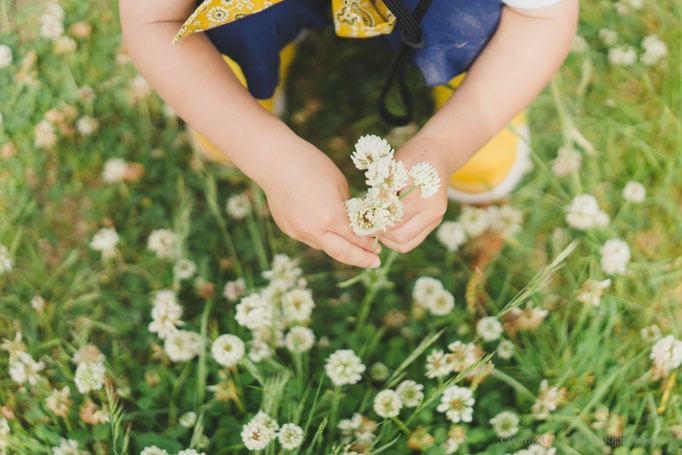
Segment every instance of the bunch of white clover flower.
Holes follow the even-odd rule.
[[[426,162],[421,162],[415,165],[408,171],[402,162],[394,160],[394,150],[386,140],[374,135],[366,135],[359,138],[355,146],[355,152],[350,156],[357,169],[365,171],[366,183],[370,187],[365,197],[361,198],[353,198],[346,201],[346,209],[354,232],[359,235],[367,235],[394,225],[402,219],[403,207],[400,199],[419,186],[422,197],[427,198],[434,195],[440,187],[440,178],[435,168]],[[398,193],[408,185],[408,175],[413,181],[413,186],[399,197]]]
[[[13,266],[12,260],[8,248],[2,244],[0,244],[0,275],[7,273],[11,271]]]
[[[151,232],[150,236],[148,238],[147,248],[156,254],[156,256],[161,259],[173,260],[177,258],[178,254],[177,237],[175,233],[165,229],[159,229]]]
[[[235,307],[236,313],[235,318],[238,324],[247,328],[253,333],[249,358],[256,363],[272,355],[276,348],[285,347],[292,353],[304,353],[312,348],[315,338],[313,331],[306,326],[310,321],[315,304],[312,292],[306,288],[307,282],[301,277],[302,271],[296,261],[283,254],[279,254],[274,257],[270,270],[262,272],[263,277],[269,280],[269,284],[261,290],[242,297]],[[224,294],[228,300],[236,300],[244,291],[244,283],[237,280],[226,284]]]
[[[277,421],[261,410],[242,428],[241,437],[246,448],[250,451],[255,451],[264,450],[276,438],[285,450],[294,450],[302,445],[304,438],[304,433],[300,426],[293,423],[286,423],[280,427]]]
[[[434,315],[439,316],[444,316],[450,314],[454,308],[455,304],[454,296],[444,288],[442,283],[437,279],[430,277],[421,277],[415,282],[412,293],[413,299],[417,305],[426,309]]]
[[[40,18],[41,25],[40,30],[40,35],[45,38],[56,40],[63,34],[64,30],[63,20],[65,15],[63,10],[56,2],[48,5],[45,9],[45,13]]]
[[[456,340],[448,345],[449,352],[446,354],[440,349],[435,349],[426,357],[426,378],[440,378],[448,375],[452,373],[458,373],[465,370],[475,364],[482,352],[482,350],[473,343],[466,343]]]
[[[102,228],[94,235],[90,243],[90,248],[101,253],[103,261],[104,260],[110,259],[116,256],[116,246],[119,240],[119,236],[114,228]]]
[[[609,216],[600,209],[598,202],[595,197],[589,194],[583,194],[575,197],[566,209],[566,222],[573,228],[581,230],[585,230],[597,227],[603,227],[609,224]]]
[[[436,232],[437,238],[448,251],[455,252],[470,239],[477,237],[487,231],[492,231],[507,237],[520,231],[523,220],[523,213],[508,205],[490,206],[486,208],[482,208],[471,206],[464,206],[457,221],[446,221],[442,223]]]
[[[437,406],[437,411],[445,413],[448,419],[454,423],[463,422],[472,422],[473,406],[475,402],[472,390],[464,387],[455,386],[447,387],[441,397],[441,403]]]
[[[140,455],[171,455],[167,451],[156,446],[148,446],[143,449]],[[177,455],[206,455],[205,452],[199,452],[194,449],[185,449],[178,452]]]
[[[600,248],[601,260],[601,269],[608,275],[625,274],[627,266],[630,262],[631,256],[630,250],[628,244],[619,239],[610,239]]]
[[[682,340],[678,340],[673,335],[669,335],[659,340],[652,348],[652,351],[650,357],[653,361],[654,365],[659,372],[666,374],[682,365]]]
[[[164,341],[164,350],[169,359],[174,362],[180,362],[190,360],[198,355],[203,347],[203,340],[200,334],[191,331],[177,329],[185,324],[181,319],[183,311],[182,306],[178,303],[174,292],[170,290],[161,290],[156,293],[152,302],[152,312],[151,310],[152,321],[149,325],[149,331],[157,334],[160,339]]]
[[[644,49],[644,53],[639,57],[642,63],[649,66],[656,64],[664,58],[668,51],[666,44],[657,37],[659,36],[655,35],[650,35],[644,38],[642,42],[642,46]]]

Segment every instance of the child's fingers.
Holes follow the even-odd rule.
[[[384,236],[380,236],[380,241],[386,246],[402,253],[407,253],[417,246],[427,237],[429,233],[439,225],[440,220],[436,220],[435,222],[423,213],[416,215],[411,219],[402,227]]]
[[[353,244],[357,245],[365,250],[379,254],[381,251],[381,246],[378,242],[374,248],[375,242],[375,236],[360,236],[354,233],[354,231],[348,225],[344,225],[337,232],[338,234]]]
[[[378,255],[365,250],[355,245],[334,232],[325,231],[319,239],[320,246],[331,257],[341,262],[354,266],[366,268],[368,267],[375,268],[380,265],[380,260]]]

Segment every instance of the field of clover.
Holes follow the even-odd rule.
[[[511,197],[487,206],[450,205],[443,224],[420,247],[405,255],[383,250],[381,268],[369,272],[347,267],[282,235],[269,216],[262,191],[236,170],[207,163],[192,151],[184,124],[137,72],[123,49],[115,0],[0,0],[0,454],[216,455],[253,453],[310,455],[375,454],[677,454],[682,447],[682,401],[679,375],[682,347],[682,3],[671,0],[582,1],[579,35],[563,68],[529,108],[533,165]],[[354,197],[365,197],[365,177],[357,169],[357,139],[370,134],[386,139],[387,154],[411,136],[431,113],[430,93],[413,70],[407,74],[419,99],[415,124],[391,130],[376,116],[375,100],[392,56],[361,40],[337,39],[329,29],[310,33],[302,43],[289,80],[286,121],[302,136],[329,154],[349,179]],[[351,215],[359,211],[359,199],[348,204]],[[434,178],[423,168],[421,176],[432,186]],[[387,200],[399,211],[393,192]]]

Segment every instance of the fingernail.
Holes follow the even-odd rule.
[[[371,267],[373,268],[377,268],[381,265],[381,261],[380,258],[376,257],[372,263]]]

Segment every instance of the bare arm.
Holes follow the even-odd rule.
[[[339,261],[362,267],[379,266],[379,257],[373,251],[372,238],[356,236],[350,228],[344,205],[350,194],[346,180],[330,159],[315,147],[297,136],[283,123],[260,106],[238,80],[208,38],[202,33],[193,34],[174,47],[171,42],[184,20],[192,13],[193,0],[119,0],[122,29],[127,49],[136,66],[162,98],[245,173],[264,189],[274,220],[286,234],[317,249],[321,249]]]

